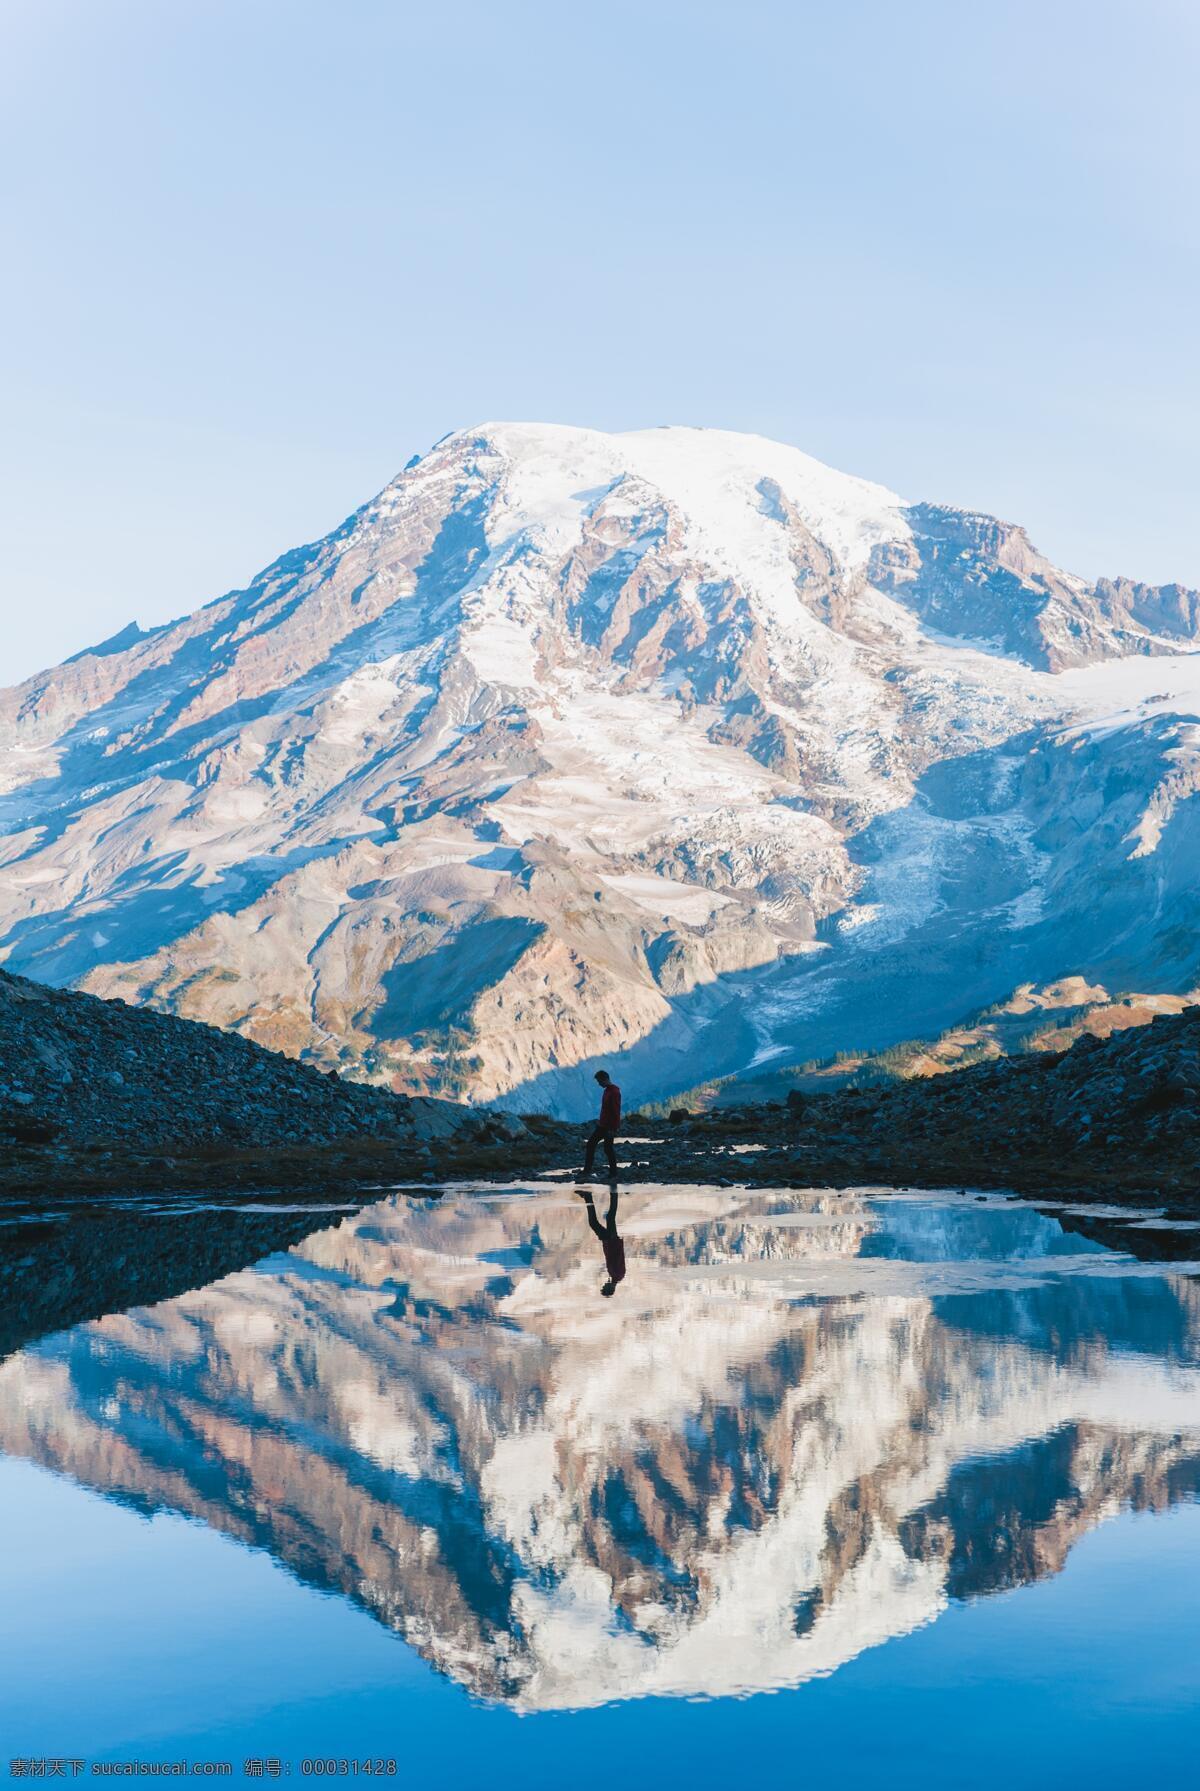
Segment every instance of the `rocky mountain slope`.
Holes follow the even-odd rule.
[[[0,1147],[6,1152],[0,1187],[30,1180],[17,1169],[30,1167],[35,1184],[69,1180],[66,1159],[77,1152],[116,1158],[118,1178],[128,1188],[132,1161],[149,1153],[149,1169],[160,1182],[182,1157],[289,1146],[306,1151],[342,1143],[395,1146],[397,1166],[420,1172],[430,1167],[433,1143],[448,1166],[460,1152],[493,1142],[515,1143],[525,1136],[524,1122],[508,1116],[484,1114],[434,1099],[400,1096],[325,1073],[208,1026],[76,992],[60,991],[0,971]],[[17,1165],[12,1159],[20,1146],[32,1147],[31,1164]]]
[[[665,1179],[711,1177],[721,1156],[726,1179],[773,1183],[862,1180],[903,1185],[996,1187],[1103,1192],[1118,1200],[1152,1196],[1187,1214],[1186,1227],[1194,1226],[1200,1177],[1200,1006],[1192,1005],[1177,1015],[1156,1014],[1149,1024],[1118,1030],[1105,1040],[1088,1033],[1064,1052],[1039,1051],[969,1066],[949,1073],[814,1095],[793,1091],[786,1100],[693,1112],[677,1110],[660,1130],[664,1141],[650,1153],[653,1174]],[[1190,1252],[1195,1239],[1185,1233],[1181,1242]]]
[[[312,1062],[397,1087],[576,1114],[591,1104],[590,1070],[618,1051],[635,1100],[662,1098],[707,1078],[937,1034],[1025,985],[1078,977],[1113,990],[1183,995],[1200,981],[1195,884],[1200,696],[1197,592],[1117,580],[1086,582],[1052,567],[1014,526],[898,496],[762,439],[680,428],[617,436],[551,426],[493,425],[447,437],[325,540],[283,556],[250,585],[163,629],[131,631],[0,696],[0,955],[11,970],[205,1020]]]
[[[630,1272],[616,1301],[599,1297],[599,1256],[571,1194],[384,1202],[216,1285],[49,1338],[0,1366],[0,1446],[143,1510],[176,1510],[277,1557],[303,1580],[355,1601],[474,1695],[529,1711],[645,1695],[715,1696],[795,1685],[936,1618],[950,1599],[970,1599],[1058,1572],[1076,1541],[1123,1506],[1162,1509],[1195,1496],[1200,1480],[1200,1291],[1186,1275],[1167,1277],[1097,1251],[1031,1208],[872,1200],[868,1195],[653,1192],[622,1200]]]

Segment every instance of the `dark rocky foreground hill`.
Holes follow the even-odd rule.
[[[70,1185],[209,1184],[270,1183],[352,1176],[431,1177],[436,1171],[486,1166],[498,1151],[520,1163],[537,1143],[527,1123],[513,1117],[348,1082],[204,1024],[44,985],[0,972],[0,1147],[4,1154],[3,1182],[21,1188],[41,1180]]]
[[[1021,1190],[1068,1188],[1119,1198],[1155,1194],[1176,1202],[1200,1198],[1200,1005],[1102,1039],[1086,1034],[1063,1053],[1033,1052],[934,1076],[807,1098],[795,1092],[786,1101],[694,1114],[676,1112],[656,1171],[691,1179],[690,1164],[725,1151],[725,1176],[762,1181],[870,1180],[899,1184],[1005,1186]],[[737,1144],[766,1147],[742,1155]]]

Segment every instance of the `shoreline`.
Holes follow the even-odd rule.
[[[1161,1204],[1184,1216],[1200,1217],[1200,1174],[1189,1153],[1146,1152],[1133,1167],[1117,1160],[1119,1153],[1024,1147],[1008,1150],[946,1145],[931,1149],[900,1137],[891,1149],[882,1149],[877,1136],[833,1142],[805,1136],[803,1126],[764,1129],[761,1116],[751,1110],[722,1109],[659,1127],[635,1114],[638,1131],[628,1138],[617,1137],[621,1184],[664,1180],[684,1184],[800,1187],[869,1185],[988,1189],[1019,1194],[1103,1198],[1118,1204]],[[171,1156],[112,1147],[9,1146],[0,1174],[0,1200],[117,1199],[129,1195],[210,1198],[250,1192],[322,1199],[334,1191],[356,1194],[399,1183],[435,1185],[461,1179],[519,1180],[532,1175],[566,1180],[580,1172],[585,1126],[522,1115],[528,1135],[492,1144],[446,1137],[418,1143],[376,1138],[255,1148],[208,1146]]]

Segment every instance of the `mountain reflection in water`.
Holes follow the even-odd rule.
[[[596,1244],[572,1190],[388,1199],[247,1270],[191,1294],[55,1335],[0,1366],[0,1446],[140,1508],[180,1511],[275,1556],[302,1579],[357,1601],[473,1694],[526,1710],[581,1706],[646,1694],[719,1695],[794,1685],[935,1618],[944,1606],[1057,1572],[1076,1538],[1124,1505],[1159,1508],[1195,1495],[1200,1478],[1200,1287],[1186,1275],[1109,1253],[1028,1206],[942,1197],[660,1187],[631,1189],[620,1201],[629,1272],[613,1298],[600,1295]]]

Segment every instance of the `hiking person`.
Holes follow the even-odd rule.
[[[577,1191],[586,1204],[588,1224],[600,1241],[609,1278],[602,1284],[601,1293],[607,1297],[612,1297],[620,1281],[625,1278],[626,1268],[624,1243],[617,1230],[618,1191],[615,1182],[611,1188],[607,1214],[603,1226],[598,1220],[591,1191],[581,1187]]]
[[[597,1144],[603,1143],[611,1180],[615,1181],[617,1174],[617,1164],[614,1145],[615,1134],[619,1126],[621,1117],[621,1091],[605,1070],[598,1070],[594,1078],[602,1090],[601,1106],[597,1123],[587,1139],[584,1164],[582,1173],[585,1178],[592,1176]]]

